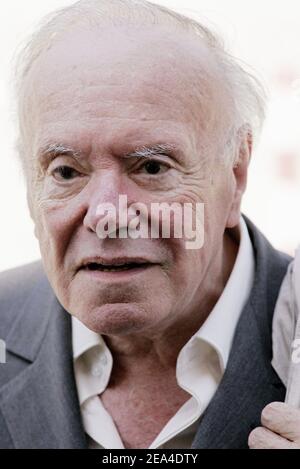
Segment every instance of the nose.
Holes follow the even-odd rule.
[[[107,170],[90,182],[90,186],[87,193],[87,211],[83,223],[88,230],[96,233],[98,224],[105,214],[105,218],[116,215],[116,228],[120,230],[119,221],[126,218],[119,216],[119,210],[125,210],[124,202],[119,206],[119,197],[123,196],[120,200],[124,201],[124,195],[128,201],[127,195],[127,191],[122,180],[122,175],[112,170]],[[126,205],[126,211],[127,209],[127,203]]]

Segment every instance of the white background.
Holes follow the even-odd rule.
[[[254,68],[267,86],[270,96],[268,116],[260,145],[255,152],[250,173],[249,187],[244,202],[244,210],[269,238],[275,246],[291,253],[300,241],[300,5],[299,0],[197,0],[171,1],[155,2],[177,8],[184,13],[196,15],[225,38],[225,42],[231,51]],[[0,271],[39,258],[38,244],[33,235],[33,226],[27,209],[25,185],[14,149],[15,134],[14,127],[14,104],[11,84],[12,80],[12,61],[17,48],[45,14],[57,8],[63,7],[74,2],[61,0],[1,0],[0,13],[0,127],[1,131],[0,190],[1,217],[0,226]]]

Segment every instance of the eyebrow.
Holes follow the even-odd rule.
[[[76,160],[79,160],[83,157],[82,152],[74,149],[61,143],[57,144],[48,144],[42,147],[38,152],[39,157],[43,164],[49,161],[52,161],[59,156],[68,156],[72,157]],[[168,143],[164,143],[162,144],[157,144],[138,147],[134,150],[124,155],[124,158],[144,158],[148,158],[159,155],[172,156],[177,149],[176,145]]]
[[[59,143],[60,144],[48,144],[42,147],[38,152],[39,158],[43,161],[41,162],[45,162],[49,160],[51,161],[59,156],[70,156],[78,160],[81,156],[82,158],[82,153],[79,151],[75,150],[72,148],[63,144]]]
[[[126,154],[124,158],[148,158],[153,156],[160,155],[172,156],[175,150],[176,150],[176,146],[173,144],[154,144],[156,145],[147,146],[143,146],[136,149],[132,152]]]

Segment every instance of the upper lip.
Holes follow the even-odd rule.
[[[147,259],[140,257],[125,257],[105,258],[97,256],[96,257],[92,257],[86,258],[80,263],[78,270],[79,270],[86,267],[90,264],[96,264],[94,263],[104,266],[119,266],[131,264],[156,264],[156,262],[151,261]]]

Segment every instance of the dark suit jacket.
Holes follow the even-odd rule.
[[[0,448],[87,448],[87,443],[81,419],[73,368],[70,315],[64,311],[54,294],[39,262],[0,274],[0,339],[6,340],[7,352],[7,364],[0,364]],[[218,390],[204,413],[192,446],[194,448],[247,448],[247,441],[250,431],[260,424],[260,414],[265,405],[270,402],[285,399],[285,389],[271,365],[272,352],[271,331],[273,311],[281,283],[290,258],[274,249],[250,221],[246,220],[254,248],[256,265],[255,281],[247,304],[242,313],[237,326],[227,368]]]

